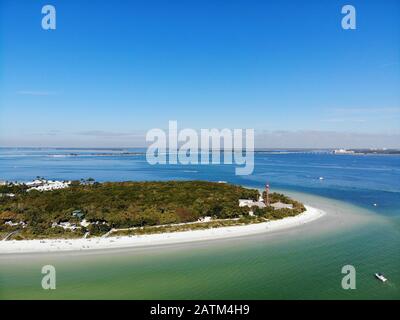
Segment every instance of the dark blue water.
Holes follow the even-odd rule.
[[[1,148],[0,153],[0,180],[17,181],[28,181],[40,176],[50,179],[75,180],[91,177],[99,181],[152,180],[167,180],[171,179],[221,181],[261,188],[268,182],[272,188],[292,190],[304,192],[344,201],[367,208],[381,214],[391,216],[400,215],[400,156],[360,155],[335,155],[327,153],[255,153],[255,169],[253,174],[249,176],[235,176],[235,165],[149,165],[144,154],[121,154],[126,152],[133,153],[141,153],[143,149],[23,149]]]

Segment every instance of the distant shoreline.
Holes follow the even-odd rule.
[[[63,151],[67,153],[55,154],[46,154],[49,156],[55,156],[59,155],[68,156],[113,156],[122,155],[129,156],[146,155],[147,150],[147,146],[137,147],[101,147],[101,148],[85,147],[10,147],[0,146],[0,150],[13,150],[22,151],[26,150],[43,151],[49,150],[56,151]],[[254,153],[302,153],[341,154],[334,151],[343,150],[348,152],[343,154],[350,155],[400,155],[400,148],[352,148],[340,149],[332,147],[320,148],[322,147],[312,148],[304,148],[300,147],[296,148],[255,148]],[[199,150],[199,152],[222,152],[226,151],[222,147],[221,149]],[[90,152],[85,154],[78,154],[83,151]],[[170,152],[167,148],[165,151]]]
[[[63,239],[7,241],[0,241],[0,255],[4,254],[33,253],[68,252],[87,252],[96,250],[147,247],[163,245],[232,238],[250,235],[286,230],[314,221],[324,216],[327,212],[310,206],[305,206],[307,210],[301,214],[291,217],[254,224],[224,227],[209,229],[168,233],[128,236],[100,238],[78,239]]]

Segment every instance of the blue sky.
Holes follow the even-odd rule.
[[[394,147],[400,138],[400,2],[396,0],[337,1],[333,0],[233,1],[112,1],[0,0],[0,146],[140,146],[145,144],[143,135],[149,128],[166,128],[169,120],[177,120],[181,128],[254,128],[259,135],[258,147],[305,147],[342,145],[349,146],[367,146],[368,141],[375,141],[373,146]],[[55,5],[57,12],[57,30],[46,31],[41,28],[41,7],[46,4]],[[357,30],[341,29],[341,7],[351,3],[357,10]],[[277,134],[287,136],[288,141],[276,139]],[[353,141],[349,133],[355,133]]]

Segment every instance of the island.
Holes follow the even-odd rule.
[[[0,240],[7,241],[41,239],[67,239],[130,236],[188,231],[255,224],[297,216],[306,211],[306,207],[300,202],[278,193],[261,192],[256,189],[251,189],[222,182],[190,181],[140,182],[109,182],[99,183],[91,179],[76,181],[48,181],[42,178],[29,183],[5,183],[0,186]]]

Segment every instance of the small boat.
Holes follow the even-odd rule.
[[[319,180],[324,180],[324,177],[319,177]]]
[[[388,281],[387,280],[387,278],[381,273],[375,273],[375,277],[381,281],[384,282]]]

